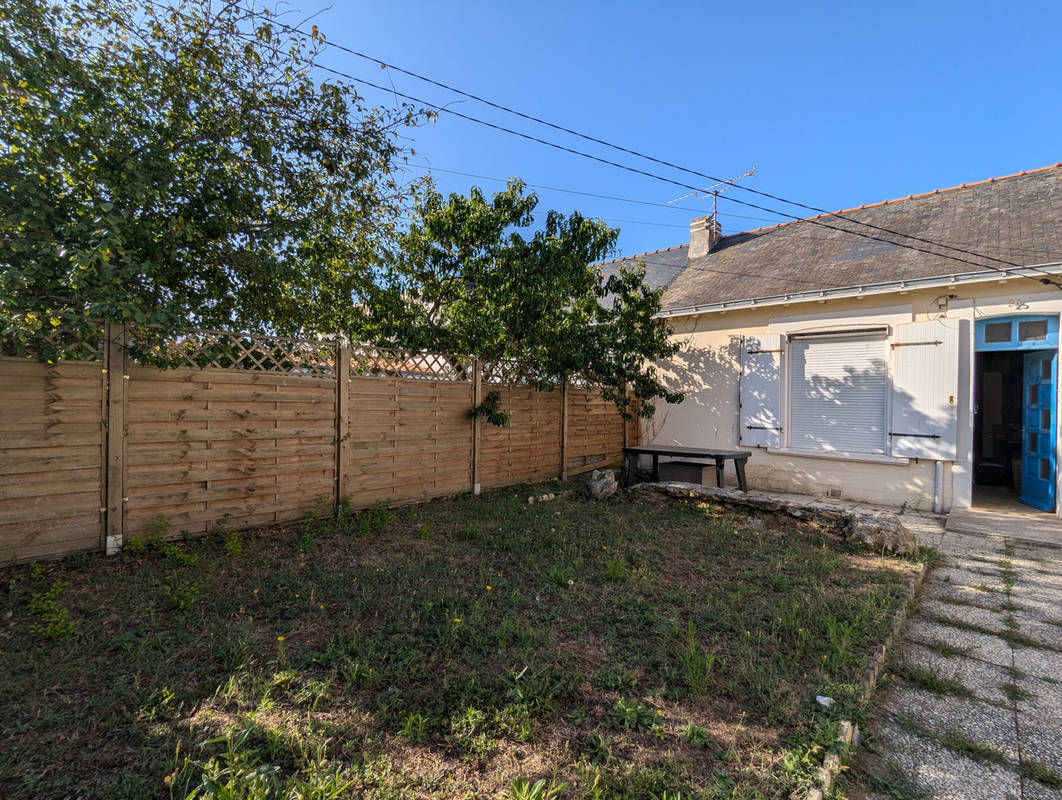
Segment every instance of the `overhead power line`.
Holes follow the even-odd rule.
[[[407,94],[340,70],[317,64],[320,69],[355,82],[435,110],[568,153],[687,189],[699,191],[699,187],[568,147],[554,142],[465,114],[412,95]],[[1007,272],[1006,268],[998,267],[896,241],[830,224],[817,219],[805,219],[795,215],[732,197],[724,196],[731,202],[801,222],[894,246],[985,269]],[[971,253],[977,257],[1002,263],[1014,268],[1023,268],[1022,264],[976,253]],[[1048,282],[1054,283],[1055,277],[1050,273],[1036,269],[1048,278]],[[942,245],[946,249],[958,249]]]
[[[582,151],[436,104],[426,100],[322,64],[314,64],[317,68],[343,78],[428,108],[567,153],[693,191],[701,191],[700,187]],[[845,217],[835,212],[830,212],[717,178],[639,153],[571,130],[573,135],[673,168],[721,183],[725,183],[786,203],[835,217],[849,223],[871,227],[893,235],[902,237],[1016,268],[1023,268],[1022,264],[929,240]],[[725,195],[724,199],[751,208],[775,215],[897,247],[911,250],[984,269],[1007,272],[1006,268],[997,267],[938,252],[827,223],[815,218],[802,218],[793,214]],[[247,14],[265,19],[280,28],[302,36],[313,36],[299,28],[280,21],[273,15],[241,7]],[[329,43],[332,47],[386,66],[386,63],[342,45]],[[1042,281],[1062,288],[1053,275],[1041,269],[1029,267],[1047,277]],[[543,121],[541,123],[569,132],[566,128]],[[524,116],[520,112],[498,105],[497,107]],[[146,0],[153,5],[159,5],[153,0]],[[482,100],[475,96],[467,95],[474,99]]]
[[[832,211],[724,179],[631,149],[518,110],[413,71],[403,68],[350,47],[326,39],[325,45],[481,103],[489,107],[614,150],[689,174],[773,200],[889,234],[936,246],[964,254],[996,261],[1014,267],[1023,265],[974,251],[891,229],[880,225],[850,218],[840,212]],[[310,35],[295,26],[290,26],[269,16],[270,21],[287,30],[302,35]],[[768,213],[776,213],[798,221],[801,217],[768,210]],[[725,197],[731,201],[740,202],[731,197]],[[427,105],[426,101],[416,100]]]

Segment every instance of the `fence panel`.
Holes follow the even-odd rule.
[[[592,468],[618,463],[622,460],[622,450],[625,444],[625,424],[614,403],[603,399],[598,390],[569,387],[567,391],[566,471],[571,477]]]
[[[104,536],[104,380],[101,363],[69,361],[51,365],[23,359],[0,358],[0,383],[4,407],[0,414],[0,563],[99,549]]]
[[[398,378],[350,377],[349,457],[346,494],[355,508],[363,508],[381,501],[391,504],[406,503],[472,490],[472,470],[473,428],[469,414],[472,404],[472,383]]]
[[[558,477],[561,471],[562,392],[558,389],[553,391],[537,391],[526,385],[491,385],[483,391],[497,391],[500,395],[500,407],[510,413],[510,426],[501,428],[483,422],[480,427],[481,443],[479,459],[481,485],[485,489]]]
[[[333,379],[244,370],[182,368],[162,371],[149,367],[132,366],[127,387],[125,481],[127,495],[125,537],[142,537],[159,514],[168,518],[170,532],[202,533],[223,519],[233,527],[247,527],[294,520],[321,504],[330,510],[335,495],[336,389]]]

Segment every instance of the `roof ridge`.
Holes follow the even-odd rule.
[[[1062,161],[1043,167],[958,185],[929,191],[858,206],[831,212],[822,213],[814,216],[782,222],[772,225],[729,234],[720,238],[726,238],[767,231],[785,226],[865,209],[878,207],[899,202],[927,197],[945,192],[953,191],[1034,174],[1062,167]]]
[[[688,243],[684,243],[679,245],[638,253],[630,256],[619,257],[604,261],[595,263],[596,266],[603,266],[619,262],[632,260],[641,257],[683,248],[688,247]]]

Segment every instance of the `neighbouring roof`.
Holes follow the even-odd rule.
[[[922,242],[902,238],[905,243],[970,260],[970,264],[822,227],[818,222],[888,239],[899,238],[850,221],[864,222],[1026,266],[1062,261],[1062,163],[1049,167],[838,212],[846,219],[825,215],[722,237],[710,254],[690,261],[686,244],[600,264],[605,275],[617,271],[622,263],[645,263],[647,283],[653,287],[668,286],[663,299],[663,311],[756,298],[893,281],[968,273],[995,267],[1006,269],[1008,265],[951,250],[940,250]]]

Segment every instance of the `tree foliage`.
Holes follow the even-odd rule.
[[[46,0],[1,0],[0,5],[0,327],[8,341],[42,336],[55,327],[84,328],[91,318],[158,326],[166,333],[192,326],[292,332],[354,328],[361,306],[351,302],[373,278],[381,249],[393,240],[407,190],[395,174],[402,152],[396,131],[421,119],[408,105],[390,111],[368,108],[349,86],[316,78],[312,67],[323,38],[279,35],[277,26],[235,3],[189,0],[167,10],[148,0],[87,0],[63,3]]]
[[[599,220],[549,211],[540,226],[526,237],[521,231],[535,224],[536,194],[526,194],[523,182],[512,180],[505,190],[488,199],[476,187],[466,196],[425,191],[418,202],[414,221],[399,240],[399,247],[369,305],[373,311],[365,332],[375,340],[439,352],[473,354],[487,360],[511,359],[538,384],[549,385],[565,380],[580,380],[595,384],[626,413],[652,414],[656,398],[678,403],[682,395],[666,390],[652,363],[677,351],[667,324],[653,316],[660,308],[660,293],[644,286],[644,269],[624,269],[606,278],[593,264],[612,252],[618,233]]]

